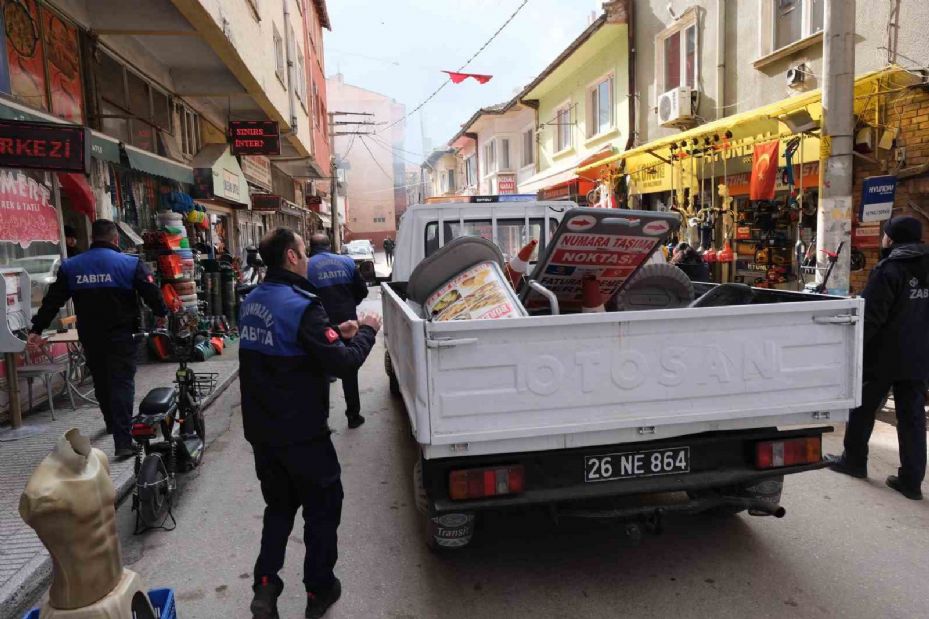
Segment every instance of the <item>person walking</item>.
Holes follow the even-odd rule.
[[[168,312],[161,293],[145,263],[137,257],[124,254],[119,251],[117,226],[111,221],[98,218],[92,225],[93,241],[89,249],[62,263],[56,281],[52,283],[33,321],[28,343],[34,349],[45,345],[41,334],[50,324],[66,301],[73,297],[77,321],[78,333],[94,383],[95,395],[103,415],[107,432],[113,435],[117,460],[134,455],[130,430],[134,401],[136,361],[136,345],[133,335],[138,329],[137,292],[158,318],[158,324],[162,325]]]
[[[258,249],[268,269],[265,280],[246,297],[240,308],[240,384],[245,438],[253,447],[256,470],[265,504],[260,550],[254,569],[253,598],[250,608],[254,619],[278,618],[277,601],[285,585],[279,576],[298,507],[303,509],[305,554],[303,579],[307,595],[306,618],[320,618],[341,595],[341,584],[333,572],[337,559],[337,529],[340,523],[343,490],[340,479],[341,470],[327,423],[329,404],[329,374],[344,375],[356,373],[369,354],[382,321],[376,314],[362,315],[359,320],[334,324],[306,280],[307,258],[304,240],[290,229],[278,228],[263,238]]]
[[[385,252],[385,257],[387,265],[391,266],[393,262],[393,256],[395,245],[394,241],[388,237],[383,240],[383,248]]]
[[[926,389],[929,378],[929,246],[922,244],[922,224],[914,217],[896,217],[886,223],[882,240],[882,259],[875,267],[862,294],[865,301],[864,332],[864,364],[861,406],[851,411],[846,429],[843,454],[826,456],[832,470],[859,478],[867,478],[868,444],[874,426],[876,413],[886,400],[889,390],[893,390],[896,416],[900,463],[898,474],[887,477],[886,484],[909,499],[922,500],[921,484],[926,472]]]
[[[317,295],[331,320],[336,324],[357,319],[357,307],[368,294],[368,288],[353,259],[349,256],[338,255],[331,252],[330,238],[325,234],[317,233],[310,237],[310,255],[306,275],[312,292]],[[341,377],[343,392],[346,404],[346,414],[349,429],[357,428],[366,421],[361,414],[361,406],[357,371],[344,373]]]

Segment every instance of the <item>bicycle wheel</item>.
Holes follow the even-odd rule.
[[[167,471],[160,455],[152,453],[144,458],[136,481],[138,490],[140,520],[148,527],[157,527],[163,524],[170,505],[170,492]]]

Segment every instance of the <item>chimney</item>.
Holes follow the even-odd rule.
[[[606,2],[602,5],[606,18],[607,23],[612,24],[628,24],[629,20],[628,15],[629,15],[627,3],[632,0],[614,0]]]

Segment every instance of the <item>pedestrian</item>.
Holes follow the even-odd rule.
[[[112,221],[99,219],[92,224],[93,242],[88,250],[62,263],[56,281],[52,283],[33,321],[28,341],[33,350],[43,345],[42,331],[48,327],[68,298],[74,299],[78,333],[94,383],[95,395],[103,415],[107,432],[113,435],[117,460],[133,456],[130,428],[134,400],[136,361],[136,344],[133,335],[139,330],[137,292],[156,315],[160,327],[168,311],[158,287],[145,263],[137,257],[121,253],[118,247],[118,229]]]
[[[302,506],[304,521],[304,583],[307,594],[306,618],[320,618],[341,595],[341,584],[332,571],[337,560],[337,529],[340,522],[343,491],[340,479],[341,470],[328,428],[329,390],[328,374],[344,375],[355,373],[369,354],[381,322],[378,315],[362,315],[358,322],[333,323],[306,280],[307,260],[303,238],[288,228],[277,228],[262,239],[258,250],[268,269],[264,281],[247,296],[240,308],[240,380],[244,434],[253,449],[256,470],[265,504],[260,550],[254,569],[252,613],[254,619],[278,617],[277,602],[284,585],[278,574],[284,563],[286,548],[298,508]]]
[[[310,254],[306,276],[309,281],[311,291],[317,295],[331,320],[336,324],[357,319],[357,307],[368,294],[367,285],[352,257],[332,253],[329,237],[321,232],[310,236]],[[343,392],[346,404],[346,414],[349,429],[357,428],[366,421],[361,414],[361,406],[357,371],[344,373],[341,377]]]
[[[827,457],[833,470],[859,478],[867,478],[868,443],[874,427],[876,411],[885,403],[888,392],[893,388],[900,461],[899,474],[889,476],[885,484],[912,500],[922,500],[921,484],[926,471],[926,388],[929,377],[929,246],[922,244],[922,224],[914,217],[896,217],[886,223],[882,240],[882,259],[873,269],[862,296],[865,300],[864,333],[864,361],[861,406],[851,411],[845,433],[843,455]]]
[[[71,258],[81,253],[82,253],[77,244],[77,238],[75,230],[71,225],[64,225],[64,232],[67,256],[69,258]]]
[[[700,282],[711,282],[709,267],[702,258],[692,246],[685,242],[681,242],[673,250],[671,262],[687,274],[691,281]]]
[[[392,265],[393,260],[393,256],[395,245],[394,241],[390,237],[386,237],[383,242],[383,247],[385,252],[385,256],[386,262],[388,266]]]

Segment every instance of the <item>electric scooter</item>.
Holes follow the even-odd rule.
[[[217,373],[195,373],[188,365],[192,357],[196,336],[205,334],[198,330],[198,318],[194,313],[179,312],[170,316],[166,335],[173,345],[173,352],[178,364],[173,387],[153,388],[140,403],[138,413],[131,421],[131,435],[136,444],[135,472],[136,482],[132,499],[132,508],[136,513],[136,535],[154,527],[170,530],[176,525],[171,509],[174,495],[177,489],[176,473],[193,469],[201,463],[205,446],[205,424],[201,407],[202,399],[216,388]],[[168,519],[172,522],[171,529],[164,526]]]

